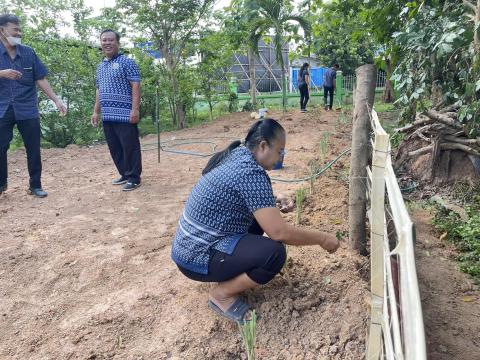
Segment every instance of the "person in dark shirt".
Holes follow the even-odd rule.
[[[310,84],[310,75],[309,71],[310,67],[308,63],[304,63],[300,69],[299,71],[298,78],[298,86],[300,93],[300,106],[301,112],[307,112],[306,107],[309,100]]]
[[[333,104],[333,99],[334,93],[336,89],[336,73],[339,69],[339,64],[334,64],[333,66],[325,71],[323,80],[324,94],[324,98],[325,110],[332,110]],[[330,95],[329,102],[326,101]]]
[[[208,306],[220,315],[241,323],[249,319],[251,307],[240,299],[240,294],[246,290],[271,281],[280,271],[285,263],[286,255],[285,244],[295,246],[318,245],[330,252],[335,252],[340,244],[334,235],[319,231],[297,228],[285,222],[280,213],[293,210],[294,204],[274,196],[271,182],[266,170],[271,170],[283,154],[286,141],[286,131],[276,120],[267,118],[258,121],[251,127],[243,141],[234,141],[224,150],[214,155],[207,164],[200,179],[191,191],[178,225],[172,247],[172,259],[184,275],[193,280],[203,282],[214,282],[219,283],[210,290]]]
[[[33,49],[21,44],[21,33],[20,21],[16,16],[9,14],[1,14],[0,19],[0,194],[7,190],[8,171],[7,158],[7,153],[10,143],[13,138],[13,129],[16,124],[22,137],[26,151],[29,176],[29,193],[37,197],[46,197],[47,193],[42,189],[41,180],[42,166],[40,148],[40,126],[37,95],[37,84],[44,93],[54,102],[60,114],[64,116],[67,111],[66,107],[53,91],[45,78],[48,72],[46,67],[37,56]]]

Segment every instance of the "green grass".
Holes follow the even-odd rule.
[[[210,118],[208,110],[203,109],[203,110],[197,108],[195,118],[190,111],[186,116],[186,128],[194,127],[204,123],[210,122]],[[151,117],[145,117],[139,124],[139,130],[141,137],[150,134],[157,134],[157,127],[156,122],[152,121]],[[178,130],[178,126],[172,122],[169,112],[164,114],[160,114],[160,132],[166,132]],[[214,108],[213,115],[213,120],[229,112],[221,108]]]
[[[209,122],[210,118],[208,110],[197,110],[195,118],[194,119],[191,113],[187,113],[186,126],[187,128],[197,126],[203,123]],[[157,134],[157,126],[151,117],[144,117],[139,124],[139,132],[141,137],[151,134]],[[171,131],[178,130],[177,125],[173,124],[169,114],[161,114],[160,119],[160,130],[162,133]],[[104,141],[103,131],[100,128],[100,131],[92,127],[87,127],[87,130],[91,131],[92,135],[89,137],[93,140],[89,143],[81,142],[77,142],[77,145],[87,145]],[[24,146],[23,141],[16,127],[14,129],[14,135],[8,151],[12,152]],[[224,109],[214,109],[213,116],[214,119],[226,113]],[[50,148],[54,147],[51,143],[42,138],[41,143],[41,148]]]
[[[378,102],[375,102],[374,107],[377,112],[377,113],[392,112],[398,111],[398,109],[391,103],[384,103],[380,101],[376,101]]]
[[[447,234],[447,239],[454,244],[460,253],[458,258],[460,270],[472,276],[476,283],[480,285],[480,204],[474,204],[474,206],[466,208],[468,218],[466,221],[462,221],[459,216],[451,211],[439,207],[432,222],[437,229]]]
[[[210,122],[210,116],[207,108],[204,103],[199,102],[194,117],[191,111],[187,112],[186,127],[188,128],[196,126],[203,123]],[[259,96],[258,103],[258,107],[265,107],[271,110],[283,110],[281,94],[276,94],[268,95]],[[157,127],[150,117],[144,117],[139,125],[140,136],[144,136],[157,133]],[[177,125],[172,123],[170,115],[167,111],[160,115],[160,129],[161,133],[178,130]],[[224,101],[216,104],[213,111],[213,120],[228,113],[228,101]],[[323,93],[312,93],[308,104],[309,108],[323,107]],[[23,146],[23,142],[16,128],[15,127],[13,140],[10,145],[10,151],[14,151]],[[92,127],[92,135],[86,137],[92,140],[89,144],[82,141],[76,145],[86,145],[100,141],[104,141],[103,132],[101,131],[94,135],[95,131]],[[290,94],[288,98],[288,105],[287,109],[295,109],[299,108],[299,94]],[[377,102],[375,106],[378,112],[389,112],[394,110],[393,105]],[[350,104],[343,104],[339,121],[343,123],[348,123],[345,112],[352,110],[353,106]],[[240,111],[249,98],[240,94],[238,110]],[[51,143],[42,139],[41,148],[49,148],[54,146]]]

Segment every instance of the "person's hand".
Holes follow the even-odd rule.
[[[99,114],[95,112],[94,112],[91,118],[91,123],[93,127],[97,127],[98,126],[98,122]]]
[[[59,112],[60,116],[64,117],[67,113],[67,109],[65,105],[62,100],[61,100],[57,98],[55,101],[55,104]]]
[[[22,73],[16,70],[10,69],[6,69],[4,70],[0,70],[0,77],[12,80],[17,80],[21,78],[22,77]]]
[[[278,208],[279,208],[281,212],[286,213],[293,211],[295,207],[295,203],[293,199],[287,197],[287,196],[280,194],[279,193],[276,197],[276,204]]]
[[[137,124],[139,122],[140,118],[139,110],[134,110],[132,109],[130,113],[130,123],[133,124]]]
[[[330,253],[335,253],[340,246],[340,243],[338,239],[334,235],[326,234],[325,237],[325,239],[321,246]]]

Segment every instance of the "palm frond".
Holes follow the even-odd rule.
[[[257,0],[257,3],[261,10],[263,10],[264,14],[268,17],[275,19],[279,19],[281,16],[281,12],[283,8],[283,0]]]
[[[282,23],[284,23],[288,21],[293,21],[297,22],[304,31],[306,37],[309,37],[311,34],[311,27],[312,29],[310,22],[305,18],[301,16],[297,15],[290,15],[292,16],[288,16],[283,19],[282,18]]]
[[[266,35],[265,34],[271,26],[271,23],[266,19],[261,18],[263,19],[258,19],[252,23],[252,25],[248,40],[249,46],[253,51],[257,56],[259,53],[258,44],[262,36]]]

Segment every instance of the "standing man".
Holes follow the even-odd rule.
[[[54,102],[62,117],[66,114],[67,110],[64,104],[56,95],[45,78],[48,72],[46,67],[40,60],[33,49],[27,46],[21,45],[21,30],[19,18],[10,14],[1,14],[0,19],[0,194],[7,190],[8,173],[7,154],[10,143],[13,138],[13,128],[16,123],[24,143],[26,151],[29,176],[29,193],[37,197],[46,197],[47,193],[42,190],[41,179],[42,166],[40,148],[40,128],[39,113],[37,103],[37,86]]]
[[[323,79],[324,94],[324,98],[325,110],[332,110],[333,104],[333,99],[334,93],[336,89],[336,73],[339,69],[339,65],[338,64],[334,64],[333,66],[325,71]],[[329,103],[327,103],[327,100],[329,94],[330,96]]]
[[[123,191],[131,191],[140,186],[140,177],[142,170],[141,153],[138,130],[140,98],[140,71],[138,66],[134,61],[119,53],[120,37],[117,32],[107,29],[100,34],[100,41],[102,50],[105,56],[104,60],[98,65],[96,75],[96,98],[91,122],[93,126],[97,127],[100,113],[109,150],[120,177],[112,181],[112,185],[123,185]]]

